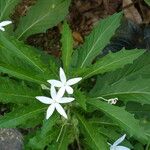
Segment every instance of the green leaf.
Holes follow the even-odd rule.
[[[131,136],[133,136],[139,140],[141,142],[146,143],[148,140],[146,136],[143,128],[139,125],[139,121],[135,119],[133,115],[124,110],[125,109],[117,106],[115,106],[111,105],[105,102],[99,101],[101,100],[92,99],[88,101],[89,104],[100,110],[110,117],[112,119],[117,122],[122,129]]]
[[[138,78],[137,79],[129,81],[125,79],[123,80],[121,80],[117,83],[110,86],[109,85],[99,92],[96,94],[102,97],[109,98],[116,97],[120,100],[125,101],[134,101],[138,102],[142,104],[150,104],[150,79],[146,79]]]
[[[26,80],[38,83],[43,83],[48,79],[58,76],[56,70],[57,67],[55,62],[57,62],[52,57],[48,56],[47,56],[41,52],[30,46],[28,46],[23,43],[18,41],[13,38],[9,38],[5,36],[0,31],[0,71],[6,73],[24,80]]]
[[[98,132],[97,133],[97,128],[96,128],[86,121],[83,117],[78,114],[76,114],[78,119],[79,119],[80,124],[84,131],[83,134],[87,139],[88,137],[88,139],[90,143],[90,147],[91,145],[92,149],[97,150],[103,150],[101,149],[106,150],[108,150],[108,146],[105,138]]]
[[[96,27],[94,29],[91,34],[87,37],[86,36],[85,42],[82,46],[78,48],[78,65],[77,63],[78,68],[83,68],[90,65],[95,57],[99,54],[102,49],[107,45],[110,39],[114,33],[117,28],[119,27],[121,18],[122,18],[122,13],[117,13],[119,14],[115,14],[105,19],[101,20],[100,21]]]
[[[112,53],[112,52],[106,56],[102,58],[93,65],[90,67],[86,69],[82,69],[80,73],[79,72],[79,76],[82,76],[84,78],[88,78],[95,75],[100,74],[102,74],[106,72],[113,71],[119,68],[121,68],[125,65],[131,63],[133,63],[133,60],[137,59],[138,57],[144,53],[144,50],[133,50],[131,51],[123,50],[117,53]]]
[[[25,43],[17,41],[13,38],[9,38],[5,36],[4,35],[1,31],[0,33],[0,50],[2,54],[2,51],[6,50],[8,51],[9,49],[9,53],[10,53],[20,58],[21,59],[22,59],[33,66],[36,70],[40,72],[44,72],[43,65],[42,67],[42,63],[39,58],[39,60],[37,60],[38,55],[41,55],[39,54],[41,53],[37,54],[35,49],[33,47],[31,51],[30,49],[32,48],[29,46],[23,44]]]
[[[62,59],[64,68],[66,72],[67,72],[67,71],[69,68],[71,60],[71,58],[73,50],[73,40],[72,33],[70,29],[68,24],[66,23],[68,22],[64,22],[62,32],[62,37],[61,41],[62,45]]]
[[[75,137],[74,136],[73,129],[67,125],[65,125],[59,140],[58,142],[55,142],[55,144],[57,148],[55,149],[60,150],[68,150],[68,147],[70,143],[72,143]]]
[[[28,123],[30,121],[32,121],[32,118],[38,118],[39,114],[44,113],[44,112],[47,108],[47,106],[39,105],[31,105],[29,106],[24,106],[16,108],[15,110],[11,112],[6,114],[2,117],[0,119],[0,128],[13,128],[18,126],[21,125]],[[35,100],[36,102],[36,99]]]
[[[10,103],[8,102],[12,103],[25,104],[35,103],[36,102],[35,100],[35,96],[40,95],[42,95],[41,89],[36,87],[34,88],[30,88],[26,85],[25,84],[24,82],[17,82],[13,80],[6,78],[0,77],[0,102],[5,103]]]
[[[144,0],[149,6],[150,6],[150,0]]]
[[[11,14],[13,10],[15,7],[15,5],[21,0],[1,0],[0,3],[0,21],[7,20]]]
[[[84,110],[86,110],[86,95],[82,92],[79,90],[75,90],[74,94],[75,98],[75,99]]]
[[[59,22],[63,20],[66,15],[67,15],[69,6],[70,4],[70,0],[46,0],[42,1],[40,0],[28,11],[27,15],[22,18],[21,19],[15,34],[18,39],[24,39],[30,35],[37,33],[44,32],[46,31],[46,29],[56,26]]]
[[[42,130],[39,130],[37,131],[35,136],[29,140],[28,145],[28,146],[33,148],[36,149],[44,149],[44,147],[48,145],[53,138],[53,137],[55,134],[56,133],[57,133],[56,136],[58,133],[59,132],[55,130],[55,133],[54,132],[54,130],[52,130],[54,125],[55,125],[58,119],[58,116],[54,114],[55,115],[52,115],[50,119],[46,120],[43,121],[43,125],[41,129]]]
[[[138,102],[142,104],[149,104],[150,102],[150,80],[149,75],[150,77],[150,71],[149,69],[150,65],[150,61],[149,56],[150,58],[150,53],[146,53],[140,57],[137,60],[136,59],[132,65],[128,65],[123,68],[124,69],[119,69],[113,72],[102,75],[104,76],[99,76],[99,77],[93,90],[91,90],[90,95],[92,97],[101,97],[108,98],[117,97],[120,99],[118,100],[127,101],[134,101]]]
[[[50,143],[57,138],[58,133],[59,135],[58,130],[55,129],[57,128],[54,128],[50,131],[52,132],[48,132],[50,133],[46,135],[43,139],[37,139],[39,138],[32,139],[30,142],[30,146],[28,143],[26,146],[27,148],[31,147],[30,148],[34,150],[34,149],[39,150],[43,149],[42,150],[47,146],[50,144],[48,143]]]

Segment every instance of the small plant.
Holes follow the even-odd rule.
[[[135,141],[139,141],[140,144],[149,148],[148,144],[150,137],[150,127],[146,128],[147,123],[141,121],[143,117],[133,114],[136,104],[131,110],[126,103],[131,101],[139,104],[146,105],[150,104],[150,81],[149,77],[150,73],[150,54],[142,49],[136,49],[128,51],[124,49],[116,53],[111,52],[107,55],[99,59],[94,63],[96,57],[109,42],[115,31],[119,27],[122,16],[122,13],[117,13],[107,18],[102,20],[96,25],[91,33],[85,38],[85,42],[76,49],[73,49],[73,41],[71,29],[64,19],[67,14],[70,0],[58,0],[52,1],[46,0],[44,1],[38,1],[35,5],[30,8],[29,13],[20,19],[20,23],[15,31],[8,27],[5,32],[0,31],[0,70],[1,74],[0,81],[0,103],[8,104],[10,111],[0,118],[0,128],[33,128],[34,132],[29,132],[24,137],[25,149],[41,150],[48,149],[66,150],[71,144],[75,149],[108,150],[128,150],[134,148],[135,142],[130,141],[130,137]],[[63,19],[61,34],[61,58],[56,58],[24,43],[24,39],[33,34],[46,31],[50,27],[52,27],[62,21]],[[14,4],[9,3],[9,0],[0,7],[1,19],[5,20],[9,18],[9,14],[14,8]],[[4,31],[4,24],[0,24],[0,29]],[[124,140],[121,147],[118,145]],[[128,138],[125,140],[126,134]]]

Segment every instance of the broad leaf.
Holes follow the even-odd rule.
[[[13,103],[24,104],[28,104],[32,103],[32,104],[36,102],[35,97],[35,96],[40,95],[42,95],[41,89],[39,88],[35,88],[37,87],[33,88],[33,87],[31,88],[27,87],[24,82],[17,82],[7,78],[0,77],[0,102],[5,103],[10,103],[8,102]]]
[[[150,58],[149,60],[150,53],[145,53],[145,54],[138,58],[132,65],[128,65],[123,68],[124,69],[119,69],[113,72],[105,74],[105,75],[99,77],[93,90],[91,90],[90,95],[92,97],[98,96],[107,98],[116,97],[123,101],[135,101],[144,104],[149,104],[150,102],[150,81],[149,77],[150,73],[149,66],[150,68]]]
[[[117,13],[119,14],[115,14],[103,20],[100,20],[100,21],[89,36],[87,38],[86,36],[85,43],[83,45],[78,48],[78,62],[77,66],[80,68],[83,68],[90,65],[95,57],[97,56],[108,43],[113,34],[120,24],[120,22],[122,15],[121,13]]]
[[[64,21],[62,32],[62,37],[61,41],[62,45],[62,59],[64,68],[66,72],[67,72],[67,71],[69,68],[71,60],[71,58],[73,50],[73,42],[72,33],[70,29],[68,24],[65,22]]]
[[[30,35],[37,33],[44,32],[46,31],[46,29],[50,28],[57,25],[60,21],[62,21],[67,14],[68,13],[68,9],[70,2],[70,0],[43,0],[45,1],[40,0],[28,11],[27,15],[20,19],[20,24],[19,24],[15,34],[18,39],[24,39]]]
[[[32,105],[28,106],[25,106],[19,107],[13,111],[4,115],[4,116],[0,118],[0,128],[12,128],[20,126],[18,125],[23,125],[29,122],[30,121],[32,121],[32,118],[38,118],[39,114],[43,113],[44,114],[45,109],[46,111],[47,106],[39,105]],[[35,100],[36,102],[36,99]],[[44,115],[43,116],[44,118]]]
[[[121,80],[115,84],[109,85],[105,87],[105,88],[100,91],[94,94],[101,97],[109,98],[116,97],[120,100],[125,101],[134,101],[138,102],[142,104],[150,104],[150,79],[146,79],[139,78],[129,81],[125,79]]]
[[[15,7],[15,5],[21,0],[1,0],[0,3],[0,21],[7,20],[11,14],[13,10]]]
[[[86,95],[82,92],[79,90],[75,90],[74,97],[75,95],[75,99],[79,104],[82,108],[86,110]]]
[[[56,149],[59,150],[68,150],[68,148],[69,144],[73,142],[74,138],[75,138],[74,135],[72,127],[71,127],[67,125],[65,125],[62,131],[62,133],[59,140],[55,142]]]
[[[46,120],[43,121],[43,125],[41,129],[42,130],[38,130],[35,136],[29,140],[28,146],[33,148],[36,149],[44,149],[44,147],[48,145],[51,141],[53,138],[53,136],[58,134],[58,131],[57,132],[55,128],[55,132],[54,134],[54,130],[52,130],[54,125],[55,125],[57,120],[58,120],[58,116],[56,115],[52,115],[50,119]],[[55,134],[56,132],[57,134]]]
[[[84,78],[88,78],[95,75],[100,74],[102,74],[106,72],[113,71],[119,68],[121,68],[125,65],[131,63],[133,63],[133,60],[137,59],[138,57],[144,53],[144,50],[133,50],[131,51],[123,50],[117,53],[111,53],[106,56],[102,58],[93,65],[92,64],[89,68],[85,69],[82,69],[80,73],[79,72],[79,76],[82,76]]]
[[[105,102],[99,101],[101,100],[92,99],[88,101],[89,104],[100,110],[110,117],[112,119],[117,122],[122,129],[131,136],[133,136],[139,140],[141,142],[146,143],[148,140],[148,138],[147,138],[143,128],[139,125],[139,121],[135,119],[133,115],[124,110],[124,108],[119,107],[111,105]]]
[[[92,148],[92,149],[97,150],[103,150],[101,149],[105,150],[109,150],[108,149],[107,143],[104,137],[98,132],[97,133],[97,128],[96,128],[86,121],[85,118],[84,118],[78,114],[76,114],[78,119],[79,119],[80,124],[84,131],[83,134],[87,139],[88,137],[88,141],[89,141]]]
[[[150,0],[144,0],[149,6],[150,6]]]
[[[1,32],[0,34],[0,71],[22,79],[38,83],[42,83],[46,81],[46,80],[55,77],[53,76],[58,76],[56,72],[56,69],[57,67],[55,63],[55,59],[52,58],[52,57],[44,55],[44,54],[37,50],[31,47],[26,45],[23,43],[18,41],[13,38],[9,38],[5,37]]]

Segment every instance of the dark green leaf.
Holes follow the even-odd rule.
[[[15,7],[15,5],[21,0],[1,0],[0,3],[0,21],[3,21],[8,19],[12,12]]]
[[[19,24],[15,34],[18,39],[22,38],[23,39],[24,39],[30,35],[33,34],[43,32],[47,31],[45,30],[47,29],[57,25],[60,21],[62,21],[67,14],[68,13],[68,9],[70,4],[70,0],[46,0],[42,1],[40,0],[33,6],[32,7],[24,17],[20,19],[20,24]]]
[[[86,36],[85,42],[80,48],[79,46],[78,53],[78,65],[77,63],[78,68],[83,68],[90,65],[91,64],[93,60],[108,43],[113,34],[120,24],[120,22],[122,15],[121,13],[117,13],[119,14],[115,14],[103,20],[100,20],[100,22],[98,24],[94,29],[91,34],[87,37]]]
[[[6,103],[10,102],[10,103],[27,104],[34,103],[36,102],[35,97],[35,96],[42,95],[41,89],[39,88],[30,88],[26,86],[24,82],[17,82],[7,78],[4,78],[0,77],[0,102]]]
[[[93,126],[89,123],[81,116],[78,114],[76,114],[78,119],[79,119],[80,124],[81,126],[84,130],[83,134],[87,139],[90,143],[90,147],[91,145],[92,149],[97,150],[103,150],[101,149],[106,150],[108,150],[108,146],[105,138],[99,133],[97,128]]]
[[[62,59],[64,68],[66,72],[67,72],[67,71],[69,68],[71,60],[71,58],[73,50],[73,42],[72,33],[70,29],[68,24],[66,23],[68,22],[64,22],[62,32],[62,37],[61,41],[62,45]]]
[[[131,136],[133,136],[139,140],[141,142],[147,143],[148,139],[145,132],[144,133],[144,129],[139,125],[139,121],[135,119],[133,115],[124,110],[125,109],[120,107],[114,106],[105,102],[99,101],[101,100],[92,99],[88,101],[89,104],[94,106],[96,108],[102,111],[112,119],[117,122],[122,129]]]
[[[95,75],[100,74],[102,74],[106,72],[113,71],[119,68],[121,68],[125,65],[131,63],[133,63],[133,60],[137,59],[138,57],[144,53],[144,50],[135,50],[129,51],[123,50],[117,53],[111,53],[101,59],[93,65],[86,69],[81,70],[81,73],[79,73],[79,76],[82,76],[84,78],[88,78]]]

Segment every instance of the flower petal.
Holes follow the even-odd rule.
[[[50,94],[51,92],[51,96],[53,100],[57,98],[57,95],[55,87],[52,85],[51,87]]]
[[[57,87],[61,87],[62,86],[62,82],[61,82],[57,80],[47,80],[47,82],[51,84],[53,86]]]
[[[131,150],[129,148],[122,146],[117,146],[113,149],[116,150]]]
[[[66,83],[66,79],[67,81],[66,76],[63,69],[60,67],[60,79],[63,84]]]
[[[54,102],[51,98],[43,96],[36,96],[35,98],[39,100],[41,102],[45,104],[52,104]]]
[[[3,21],[1,22],[0,23],[1,28],[2,27],[8,25],[12,23],[12,21]]]
[[[48,107],[46,115],[46,119],[48,119],[53,113],[55,109],[55,107],[53,103],[52,105],[51,105]]]
[[[63,85],[59,90],[57,94],[57,98],[60,99],[62,96],[63,98],[63,96],[65,92],[65,87]]]
[[[79,82],[82,78],[80,77],[78,78],[69,79],[67,82],[67,85],[73,85]]]
[[[0,27],[0,30],[4,31],[6,30],[2,27]]]
[[[67,86],[65,87],[68,94],[73,94],[73,88],[69,87],[71,86]]]
[[[69,103],[75,100],[73,99],[75,98],[68,97],[64,97],[60,99],[59,98],[58,103]]]
[[[119,144],[125,139],[126,135],[125,133],[124,135],[114,142],[113,146],[117,146]]]
[[[59,114],[63,116],[63,117],[67,119],[67,115],[65,111],[62,106],[58,103],[55,103],[55,107]]]

